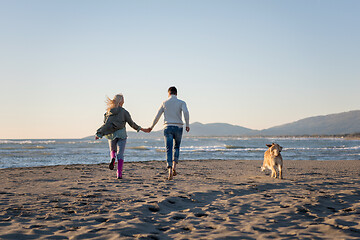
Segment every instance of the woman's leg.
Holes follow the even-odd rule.
[[[117,139],[113,139],[115,140],[109,140],[108,143],[109,141],[109,145],[111,161],[109,165],[109,169],[112,170],[114,169],[115,160],[116,160],[117,144]]]
[[[122,174],[124,159],[124,153],[126,145],[126,143],[127,139],[118,139],[117,145],[118,147],[117,155],[118,163],[117,174],[117,178],[120,179],[122,178]]]

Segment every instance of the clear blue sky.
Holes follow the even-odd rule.
[[[184,1],[128,1],[22,0],[0,0],[0,138],[74,138],[92,135],[101,124],[105,107],[105,96],[123,92],[126,101],[124,106],[131,114],[135,122],[146,128],[150,125],[162,101],[166,100],[168,87],[174,85],[178,87],[179,97],[187,102],[191,121],[205,123],[224,122],[254,129],[262,129],[316,115],[322,115],[360,109],[359,93],[360,85],[360,1],[337,0],[257,1],[252,0]],[[161,129],[161,121],[157,127]]]

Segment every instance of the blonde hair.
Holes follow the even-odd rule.
[[[108,113],[112,108],[118,107],[120,103],[124,100],[124,98],[122,94],[118,94],[116,95],[115,95],[113,99],[108,98],[110,97],[105,97],[107,98],[105,102],[106,102],[107,108]]]

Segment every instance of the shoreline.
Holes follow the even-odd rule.
[[[166,181],[167,174],[164,161],[125,162],[123,180],[117,180],[115,171],[110,171],[105,164],[83,164],[0,169],[0,178],[2,185],[0,189],[0,239],[175,239],[221,239],[232,238],[263,239],[323,238],[358,239],[360,235],[359,215],[360,211],[360,160],[296,160],[284,161],[284,180],[274,179],[260,171],[262,160],[183,160],[178,167],[178,174],[173,181]]]
[[[74,166],[72,167],[93,166],[97,166],[105,165],[105,170],[108,165],[108,163],[92,163],[84,164],[86,163],[82,163],[78,164],[68,164],[50,165],[36,166],[20,167],[16,167],[0,168],[0,173],[2,171],[1,170],[16,169],[20,170],[22,169],[24,170],[34,168],[44,168],[61,167],[65,167],[63,168]],[[259,162],[260,166],[261,166],[263,160],[253,159],[240,160],[236,160],[230,159],[231,160],[217,159],[196,159],[192,160],[188,159],[184,159],[179,161],[182,162],[199,162],[220,161],[250,161]],[[329,162],[356,161],[360,161],[360,160],[352,160],[354,159],[346,160],[327,160],[323,159],[317,160],[313,160],[307,159],[303,160],[295,159],[297,160],[287,159],[286,162],[298,161],[303,162],[309,161],[312,162]],[[126,162],[125,160],[124,164],[139,163],[143,163],[143,164],[155,162],[158,163],[164,163],[163,165],[165,166],[165,160],[147,160],[143,161],[132,161]]]

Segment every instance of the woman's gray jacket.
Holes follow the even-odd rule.
[[[101,138],[106,135],[111,134],[123,128],[125,128],[126,123],[127,123],[134,129],[138,131],[140,131],[141,127],[136,124],[132,119],[128,111],[121,107],[117,107],[112,109],[104,114],[104,123],[97,131],[96,135]]]

